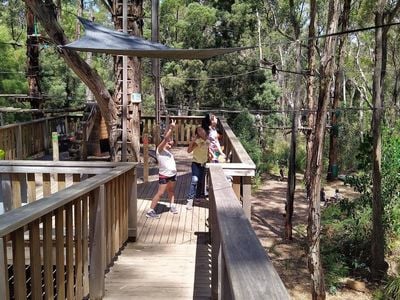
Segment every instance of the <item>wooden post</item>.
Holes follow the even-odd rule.
[[[23,156],[22,146],[23,148],[22,141],[22,126],[20,125],[18,125],[17,134],[17,139],[16,137],[17,142],[16,151],[17,159],[23,159],[22,154]]]
[[[148,135],[149,134],[145,133],[143,135],[143,180],[144,182],[148,182],[149,172],[149,148],[148,143],[149,143],[148,139]]]
[[[43,130],[44,147],[44,150],[47,154],[49,151],[49,140],[48,136],[49,132],[49,128],[48,119],[46,119],[45,122]]]
[[[69,130],[68,120],[68,116],[66,115],[64,120],[65,132],[64,132],[66,136],[68,136]]]
[[[0,293],[5,299],[9,299],[8,277],[8,273],[7,266],[8,265],[7,260],[6,245],[5,247],[4,237],[0,238]]]
[[[134,169],[128,173],[128,241],[133,242],[136,240],[137,234],[137,187],[136,170]]]
[[[12,194],[11,179],[11,175],[9,174],[0,174],[1,180],[1,185],[0,187],[1,193],[0,193],[3,204],[4,209],[4,213],[12,209]]]
[[[241,178],[238,176],[233,176],[232,187],[238,200],[241,201]]]
[[[222,252],[222,247],[220,247],[219,258],[219,271],[218,269],[219,275],[219,298],[222,299],[233,299],[232,293],[231,289],[227,270],[223,251]]]
[[[52,132],[52,141],[53,157],[53,161],[59,161],[59,154],[58,137],[58,133],[56,132]]]
[[[152,138],[154,145],[155,143],[155,147],[157,147],[160,142],[160,124],[154,124],[153,129],[153,140]]]
[[[86,121],[82,129],[82,133],[81,150],[81,160],[87,160],[87,143],[88,139],[87,132],[88,125]]]
[[[104,295],[105,282],[104,278],[104,274],[106,266],[106,258],[105,225],[106,222],[105,217],[105,186],[101,185],[94,193],[94,202],[91,210],[90,225],[90,262],[89,285],[89,289],[90,299],[102,299]]]
[[[12,237],[12,242],[13,246],[12,249],[14,273],[14,290],[15,294],[14,296],[16,300],[23,300],[27,299],[26,281],[25,262],[25,256],[24,233],[24,228],[20,228],[13,232]]]
[[[251,221],[251,177],[249,176],[246,176],[242,177],[242,203],[244,212],[246,217]]]
[[[216,214],[215,199],[213,191],[213,188],[211,188],[209,196],[210,201],[209,222],[211,234],[211,243],[212,247],[211,260],[211,299],[216,300],[220,298],[218,298],[219,290],[219,268],[220,242],[220,237],[217,220],[216,219]],[[211,182],[210,180],[209,185],[211,187]]]

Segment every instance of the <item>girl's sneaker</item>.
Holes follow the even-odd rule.
[[[178,211],[175,205],[171,205],[170,210],[171,213],[174,214],[178,214]]]
[[[149,218],[153,218],[157,219],[160,218],[160,215],[155,212],[154,209],[150,209],[146,214],[146,217]]]
[[[193,199],[189,199],[187,200],[186,209],[188,210],[192,210],[193,206]]]

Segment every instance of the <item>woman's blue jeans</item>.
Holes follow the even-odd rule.
[[[201,164],[194,162],[193,161],[191,166],[192,174],[191,183],[189,191],[188,198],[189,199],[193,199],[197,197],[197,198],[203,195],[204,193],[205,192],[201,190],[204,188],[204,184],[205,167]]]

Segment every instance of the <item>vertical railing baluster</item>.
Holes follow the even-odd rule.
[[[136,172],[134,168],[127,173],[129,177],[128,178],[128,233],[128,240],[132,242],[136,241],[137,233],[137,187]]]
[[[75,265],[76,283],[75,287],[76,291],[76,299],[83,299],[83,267],[82,262],[83,258],[82,253],[82,199],[78,198],[75,202],[74,207],[74,211],[75,223],[74,221],[75,229]]]
[[[84,196],[82,203],[82,241],[83,239],[82,246],[83,268],[83,292],[85,297],[88,295],[89,291],[89,270],[88,265],[89,267],[88,254],[88,245],[89,237],[88,233],[89,229],[88,208],[88,199],[90,199],[91,195],[92,194],[88,194]]]
[[[65,275],[64,252],[64,207],[61,207],[56,210],[55,217],[55,221],[56,243],[56,280],[57,294],[60,299],[65,299]]]
[[[13,262],[14,284],[14,296],[16,300],[26,300],[27,296],[26,282],[25,261],[25,253],[24,232],[24,228],[19,228],[13,232],[12,237]]]
[[[65,212],[66,216],[66,238],[65,236],[66,242],[66,282],[67,286],[66,291],[66,295],[67,299],[74,299],[74,274],[73,251],[73,234],[74,228],[72,203],[67,203]]]
[[[90,226],[90,266],[89,281],[90,299],[101,299],[104,295],[104,289],[105,285],[104,274],[106,265],[105,240],[104,238],[105,234],[105,187],[106,186],[102,185],[94,191],[94,198],[91,203]]]
[[[40,237],[39,224],[39,220],[34,220],[36,221],[31,222],[29,226],[29,234],[30,256],[30,265],[31,273],[30,271],[31,283],[31,300],[37,300],[42,299],[41,262],[40,247]]]
[[[8,276],[8,268],[7,249],[6,242],[4,237],[0,238],[0,295],[4,295],[5,299],[9,299],[10,298]]]

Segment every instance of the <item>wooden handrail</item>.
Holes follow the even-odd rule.
[[[19,123],[2,126],[0,126],[0,149],[5,150],[5,159],[25,159],[31,156],[41,154],[49,150],[51,146],[50,140],[51,132],[57,131],[56,128],[58,124],[62,123],[65,129],[64,133],[68,134],[68,127],[75,124],[74,122],[70,122],[67,120],[81,118],[80,116],[72,115],[61,115],[61,116],[38,119],[26,122]]]
[[[0,215],[0,294],[5,298],[26,299],[30,288],[32,299],[53,298],[55,290],[59,298],[80,299],[88,297],[92,299],[101,299],[104,294],[104,274],[107,268],[119,253],[125,242],[136,237],[137,217],[136,178],[135,163],[80,162],[82,166],[78,169],[87,174],[100,173],[57,192]],[[75,172],[78,167],[78,162],[12,161],[0,161],[0,173],[12,170],[10,176],[25,175],[29,180],[41,164],[48,172],[55,172],[64,179],[68,163]],[[13,278],[11,286],[9,282],[9,270],[11,270]],[[22,170],[33,172],[23,174]],[[12,258],[7,256],[12,250]],[[98,163],[98,167],[91,168]],[[44,174],[49,178],[49,173]],[[19,185],[18,180],[14,183]],[[27,162],[28,166],[22,164]],[[18,186],[18,191],[22,193]]]
[[[74,199],[84,195],[113,179],[133,168],[137,164],[131,163],[124,163],[124,165],[107,170],[102,169],[102,173],[89,178],[79,183],[52,195],[33,202],[28,205],[22,206],[0,215],[0,238],[19,228],[24,226],[36,219],[38,219],[50,212],[59,208],[60,207],[65,205]],[[93,174],[90,169],[88,173]]]
[[[230,152],[232,152],[232,158],[231,163],[243,163],[249,165],[255,169],[255,165],[254,163],[241,143],[234,133],[225,120],[220,120],[223,128],[223,137],[225,150],[225,154],[230,155]]]
[[[242,209],[230,184],[226,179],[224,172],[220,164],[209,165],[210,177],[210,207],[210,217],[212,248],[212,299],[262,299],[281,300],[290,299],[286,289],[250,224]]]

